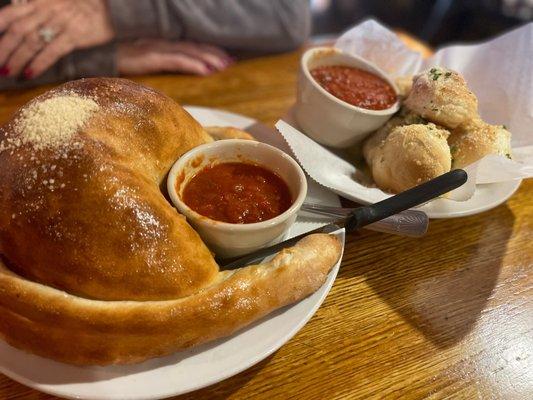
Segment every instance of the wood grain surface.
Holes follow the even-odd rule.
[[[326,301],[306,326],[290,341],[270,357],[240,374],[207,388],[176,398],[181,399],[411,399],[529,399],[533,398],[533,283],[531,269],[533,262],[533,181],[523,183],[518,192],[505,204],[479,215],[457,219],[432,221],[428,234],[419,240],[366,231],[348,235],[346,250],[339,275]],[[246,115],[272,126],[294,102],[296,77],[299,54],[295,53],[240,62],[222,73],[206,78],[168,75],[137,78],[135,80],[163,91],[181,103],[221,108]],[[47,87],[31,90],[0,93],[0,122],[5,121],[13,111]],[[50,399],[54,397],[37,392],[0,375],[0,399]]]

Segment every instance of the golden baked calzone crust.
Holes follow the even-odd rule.
[[[313,235],[280,254],[271,262],[230,272],[220,271],[209,250],[183,217],[169,203],[160,188],[172,163],[189,149],[212,140],[200,125],[173,100],[155,91],[126,80],[97,78],[70,82],[40,96],[23,107],[0,131],[0,251],[3,261],[0,265],[0,336],[10,344],[25,350],[61,361],[79,364],[104,364],[137,362],[230,334],[275,309],[305,297],[317,289],[339,257],[341,246],[333,236]]]

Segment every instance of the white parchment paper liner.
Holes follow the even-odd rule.
[[[457,45],[444,48],[425,61],[420,54],[411,50],[392,32],[374,20],[368,20],[347,31],[336,42],[335,47],[369,60],[394,77],[404,75],[411,75],[434,65],[441,65],[455,70],[464,75],[470,88],[478,96],[480,116],[488,123],[505,125],[512,132],[513,161],[501,156],[491,155],[468,167],[469,181],[465,186],[451,193],[449,198],[458,201],[465,201],[473,195],[476,184],[492,183],[533,177],[533,22],[485,43],[474,45]],[[319,183],[351,198],[363,198],[367,202],[375,202],[390,196],[377,188],[363,186],[354,179],[358,172],[354,166],[312,140],[284,121],[279,121],[276,126],[291,148],[294,154],[309,175]]]

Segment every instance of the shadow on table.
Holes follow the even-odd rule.
[[[428,235],[422,239],[410,239],[374,233],[361,233],[361,248],[367,240],[373,243],[383,238],[383,251],[365,255],[368,259],[363,270],[359,267],[345,270],[341,267],[339,277],[363,274],[368,285],[392,308],[434,344],[443,348],[448,347],[459,341],[471,331],[483,310],[497,283],[499,272],[502,266],[508,240],[513,230],[514,216],[507,206],[500,206],[497,210],[477,216],[451,220],[432,221]]]

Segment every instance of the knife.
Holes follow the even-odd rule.
[[[350,214],[327,225],[286,240],[276,244],[233,259],[222,260],[219,264],[223,270],[235,269],[239,268],[274,254],[285,248],[291,247],[303,238],[311,234],[318,233],[329,234],[343,228],[349,233],[357,229],[408,209],[422,204],[461,186],[467,181],[467,173],[461,169],[456,169],[415,187],[374,204],[357,208]]]
[[[422,237],[427,231],[429,223],[429,219],[426,213],[422,211],[410,209],[375,222],[364,227],[370,230],[379,232],[412,237]],[[327,206],[320,204],[304,202],[300,210],[305,212],[339,218],[345,217],[353,212],[354,208],[338,207]]]

